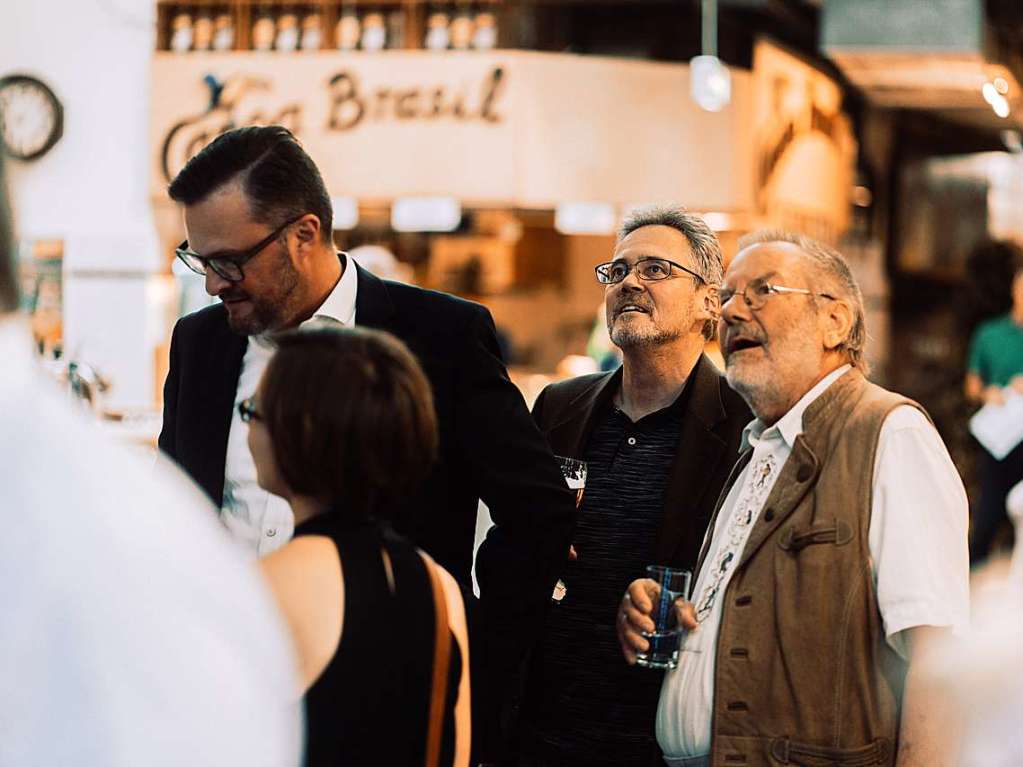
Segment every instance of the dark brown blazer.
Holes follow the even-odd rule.
[[[690,376],[681,433],[665,496],[665,508],[654,549],[657,562],[693,570],[718,497],[738,456],[742,430],[753,419],[747,405],[727,384],[723,375],[705,355],[701,355]],[[598,418],[606,411],[620,385],[622,373],[620,369],[612,373],[590,374],[551,384],[542,391],[533,408],[533,416],[555,454],[575,458],[581,457]]]

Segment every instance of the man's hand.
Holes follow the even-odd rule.
[[[651,633],[656,628],[652,613],[660,595],[660,585],[652,579],[639,579],[632,582],[622,600],[616,622],[618,637],[624,657],[629,665],[636,664],[636,653],[648,650],[650,645],[642,632]],[[693,604],[678,599],[674,606],[678,625],[687,630],[696,630],[698,625]]]
[[[994,385],[990,385],[985,388],[983,392],[983,400],[985,404],[1000,406],[1005,404],[1005,395],[1002,388]]]

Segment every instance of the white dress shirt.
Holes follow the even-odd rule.
[[[222,517],[224,523],[235,538],[252,554],[264,556],[286,544],[294,533],[293,511],[285,500],[264,490],[258,485],[255,465],[248,447],[248,426],[239,415],[237,405],[254,394],[264,371],[274,352],[272,342],[260,336],[252,336],[249,340],[240,371],[227,446]],[[355,325],[357,274],[353,261],[349,258],[341,278],[321,306],[303,326],[325,316],[348,327]]]
[[[5,531],[0,538],[0,582],[4,587],[0,616],[0,765],[75,765],[79,767],[220,767],[227,765],[294,767],[300,758],[300,716],[293,651],[273,602],[253,564],[241,556],[215,518],[207,498],[170,462],[158,464],[109,440],[95,424],[74,413],[67,398],[35,368],[28,329],[18,320],[0,318],[0,505]]]
[[[873,493],[868,541],[878,602],[888,644],[905,657],[903,630],[918,626],[942,626],[964,631],[969,619],[967,528],[968,504],[963,484],[938,433],[923,414],[912,406],[901,406],[889,413],[882,427],[874,464]],[[667,760],[704,756],[710,752],[717,641],[725,593],[740,556],[723,556],[729,546],[740,552],[802,428],[805,409],[850,368],[846,365],[826,376],[771,428],[756,419],[744,430],[743,445],[753,447],[751,460],[728,493],[715,525],[706,562],[725,561],[722,578],[715,567],[703,567],[693,592],[693,602],[702,609],[700,630],[688,633],[677,668],[665,674],[656,721],[657,738]]]

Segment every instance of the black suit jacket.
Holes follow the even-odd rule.
[[[479,552],[476,571],[483,602],[494,601],[510,624],[545,607],[572,534],[575,514],[573,498],[550,451],[530,416],[521,394],[509,379],[499,351],[492,319],[487,308],[452,296],[379,279],[349,261],[347,268],[357,268],[356,324],[391,332],[414,352],[432,385],[440,435],[440,458],[424,485],[400,513],[395,525],[467,587],[470,581],[478,497],[486,501],[495,524]],[[164,391],[164,422],[158,445],[188,472],[218,505],[222,505],[227,442],[241,364],[249,340],[230,331],[224,306],[217,304],[181,319],[172,332],[170,368]]]
[[[680,438],[665,495],[665,508],[655,545],[655,563],[690,569],[695,567],[704,535],[719,495],[738,456],[742,430],[752,418],[747,405],[727,384],[723,376],[705,355],[701,355],[690,376]],[[586,375],[553,384],[545,388],[534,405],[533,416],[556,454],[580,459],[597,420],[606,411],[620,385],[622,373],[620,369],[612,373]]]

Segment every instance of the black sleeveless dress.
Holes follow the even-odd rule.
[[[431,584],[425,564],[413,546],[384,527],[371,523],[352,525],[326,513],[300,524],[294,535],[324,535],[334,542],[341,560],[344,582],[344,612],[342,634],[338,650],[306,695],[306,767],[344,767],[377,766],[414,767],[424,764],[434,651],[434,611]],[[447,702],[439,765],[451,767],[454,757],[454,711],[463,660],[457,643],[449,631],[451,647]],[[388,552],[394,581],[394,592],[390,588],[380,551]]]

